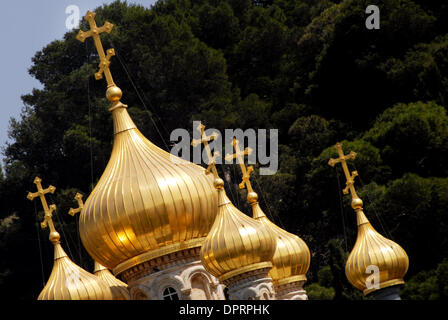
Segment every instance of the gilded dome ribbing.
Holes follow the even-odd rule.
[[[50,276],[45,286],[39,295],[37,300],[112,300],[112,294],[108,285],[101,279],[79,267],[69,259],[59,242],[59,235],[56,231],[51,233],[50,238],[54,246],[54,265]]]
[[[60,235],[56,230],[52,218],[56,208],[55,204],[48,205],[45,195],[48,193],[54,193],[56,189],[52,184],[44,190],[41,184],[42,180],[35,176],[34,183],[37,187],[37,192],[32,193],[28,192],[27,198],[32,201],[37,197],[40,198],[44,211],[44,219],[41,223],[41,228],[50,228],[49,239],[54,247],[54,261],[52,271],[48,280],[42,291],[38,296],[38,300],[112,300],[112,294],[107,284],[99,278],[81,268],[70,260],[60,244]]]
[[[365,215],[361,206],[356,210],[358,229],[358,233],[356,242],[348,258],[345,269],[346,275],[350,283],[361,291],[366,295],[376,290],[387,287],[397,285],[404,284],[404,278],[409,266],[409,259],[404,249],[396,243],[384,237],[374,229]],[[367,288],[367,278],[371,276],[372,270],[368,271],[369,266],[378,267],[379,273],[379,288]]]
[[[273,233],[276,240],[276,249],[272,259],[273,266],[269,273],[275,284],[280,285],[298,281],[307,281],[306,274],[310,265],[310,252],[308,247],[304,241],[299,237],[280,228],[269,220],[259,206],[258,202],[253,202],[252,205],[254,218],[262,223],[266,229],[270,230]]]
[[[261,223],[239,211],[229,200],[223,188],[222,184],[218,184],[218,214],[214,223],[201,249],[201,260],[203,265],[209,272],[223,281],[239,274],[259,269],[272,267],[271,260],[276,247],[276,242],[271,232],[265,228]]]
[[[103,174],[85,203],[80,216],[80,234],[84,247],[95,260],[118,273],[138,264],[165,254],[194,247],[199,247],[210,229],[215,219],[217,208],[217,193],[213,186],[212,177],[206,176],[204,168],[179,158],[161,149],[146,139],[136,127],[123,104],[116,101],[111,109],[114,122],[114,143],[111,157]]]
[[[341,143],[337,143],[335,147],[338,152],[339,157],[336,159],[331,158],[328,163],[331,167],[340,162],[346,177],[346,188],[343,190],[345,194],[351,193],[352,199],[351,207],[355,210],[357,217],[358,233],[356,242],[352,250],[346,263],[346,275],[350,283],[366,295],[380,289],[391,286],[399,285],[404,283],[403,279],[409,267],[409,259],[403,248],[396,243],[384,237],[373,228],[363,211],[363,202],[358,196],[354,187],[354,180],[358,175],[358,171],[349,172],[346,160],[354,160],[356,157],[356,153],[351,151],[348,155],[344,155]],[[372,272],[379,271],[379,284],[372,283]],[[373,280],[376,278],[373,273]]]
[[[127,284],[126,284],[115,277],[112,274],[108,269],[99,263],[95,261],[94,274],[96,276],[103,280],[109,287],[111,291],[113,300],[130,300],[130,296]]]
[[[86,32],[80,30],[76,38],[83,43],[89,37],[93,38],[100,59],[99,70],[95,75],[96,79],[106,78],[107,84],[106,98],[113,104],[111,109],[114,123],[114,142],[111,157],[103,174],[87,200],[80,215],[79,223],[80,235],[84,246],[94,260],[111,269],[117,274],[146,261],[181,250],[200,246],[215,219],[217,204],[217,193],[213,186],[211,177],[207,177],[203,168],[192,163],[181,159],[161,149],[146,139],[136,127],[126,110],[127,106],[121,103],[122,91],[115,84],[109,67],[111,58],[115,55],[115,49],[108,49],[106,55],[101,42],[100,35],[105,32],[110,33],[115,25],[106,21],[103,26],[98,27],[95,20],[95,13],[88,11],[84,19],[89,22],[90,30]]]
[[[250,166],[246,168],[243,156],[252,154],[252,149],[248,148],[241,150],[237,138],[232,141],[235,153],[226,155],[226,160],[237,159],[242,172],[242,181],[239,186],[241,189],[247,187],[247,201],[251,204],[253,213],[253,218],[262,223],[264,228],[273,234],[276,244],[276,248],[272,260],[273,266],[269,272],[270,276],[276,285],[280,285],[300,281],[306,281],[306,274],[310,265],[310,252],[304,241],[297,236],[290,233],[278,227],[268,219],[260,207],[258,201],[258,195],[253,189],[250,180],[250,175],[254,172],[254,168]]]

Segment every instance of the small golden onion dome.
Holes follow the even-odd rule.
[[[358,231],[357,239],[353,249],[350,254],[346,264],[346,275],[350,283],[366,295],[376,290],[391,286],[403,284],[403,279],[408,269],[409,263],[409,259],[404,249],[396,243],[384,237],[374,229],[365,215],[362,209],[362,204],[356,208]],[[375,269],[379,271],[379,288],[374,286],[370,280]],[[372,287],[367,288],[368,284],[372,284]]]
[[[221,184],[217,184],[218,192],[218,214],[212,227],[202,246],[200,255],[202,263],[207,270],[222,281],[243,273],[264,268],[272,268],[271,260],[275,250],[276,244],[274,237],[261,223],[239,211],[231,202],[228,198]]]
[[[126,284],[115,277],[112,274],[108,269],[99,263],[95,261],[94,274],[96,276],[103,280],[109,287],[111,291],[113,300],[130,300],[130,296],[127,284]]]
[[[277,243],[276,249],[272,259],[273,266],[269,273],[274,282],[277,286],[298,281],[307,281],[306,274],[310,265],[310,252],[308,247],[304,241],[299,237],[282,229],[270,221],[260,207],[257,201],[251,203],[253,211],[253,218],[261,222],[265,228],[270,230],[275,236]]]
[[[110,288],[104,281],[92,274],[79,267],[69,259],[59,242],[59,234],[56,232],[51,232],[50,239],[54,246],[54,265],[50,277],[42,291],[38,296],[38,300],[112,300],[112,294]]]
[[[141,263],[177,251],[201,246],[215,219],[217,210],[217,192],[213,185],[213,177],[205,175],[205,169],[175,156],[161,149],[145,138],[137,128],[126,110],[127,106],[116,100],[111,109],[114,125],[114,142],[111,157],[103,174],[84,205],[79,221],[80,235],[84,246],[92,258],[113,271],[115,275]],[[114,101],[121,95],[121,91],[109,89],[108,98]]]

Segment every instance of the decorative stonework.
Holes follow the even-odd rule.
[[[180,264],[184,264],[195,261],[199,258],[200,247],[196,247],[198,248],[193,248],[176,252],[153,259],[137,265],[127,270],[122,272],[119,276],[123,281],[127,283],[135,281],[141,278],[161,271]]]
[[[271,278],[268,276],[269,268],[263,268],[238,275],[224,281],[224,283],[228,288],[229,300],[276,300],[274,286]]]
[[[295,282],[284,284],[276,287],[276,296],[277,300],[308,300],[308,298],[306,292],[303,288],[305,281],[295,281]]]
[[[143,263],[123,272],[121,276],[128,284],[131,295],[131,299],[150,300],[164,300],[164,291],[168,288],[174,289],[177,294],[177,298],[181,300],[224,300],[223,286],[215,277],[208,273],[202,265],[199,256],[199,252],[200,248],[194,248],[165,256]]]

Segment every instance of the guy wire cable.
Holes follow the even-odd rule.
[[[57,209],[53,212],[57,214],[52,215],[55,216],[59,226],[59,229],[62,231],[63,237],[71,258],[73,258],[74,257],[71,250],[69,242],[69,240],[73,242],[74,244],[74,242],[70,235],[70,240],[66,235],[64,225],[62,220],[57,213],[58,209],[56,208]],[[50,193],[49,195],[49,198],[52,203],[54,203],[54,200]]]
[[[90,191],[92,191],[93,187],[93,172],[94,172],[93,168],[94,166],[93,161],[93,157],[92,136],[92,120],[91,111],[90,90],[90,77],[87,77],[87,96],[89,123],[89,136],[90,142],[89,140],[90,148],[90,168],[91,178]],[[85,41],[85,46],[87,59],[87,63],[91,62],[90,61],[88,51],[88,41]]]
[[[44,288],[45,286],[45,280],[43,262],[42,251],[40,235],[39,228],[38,212],[37,211],[36,203],[37,202],[33,201],[34,205],[36,222],[36,229],[38,241],[39,252],[40,258],[41,270],[42,282]]]
[[[156,130],[165,146],[166,150],[168,151],[170,150],[158,127],[151,114],[151,113],[142,98],[130,74],[127,69],[125,64],[121,59],[119,54],[117,48],[112,41],[109,38],[109,42],[113,45],[111,46],[114,47],[116,57],[117,57],[121,65],[124,70],[134,89],[140,101],[143,105],[148,115]],[[161,121],[163,127],[165,131],[167,131],[164,127],[162,122]],[[156,115],[155,111],[153,114]],[[158,116],[157,117],[160,119]]]
[[[376,209],[376,207],[373,201],[371,200],[369,195],[367,191],[366,193],[366,197],[369,202],[378,221],[379,222],[383,232],[384,232],[389,239],[393,239],[393,238],[387,227],[387,225],[385,221],[381,218]],[[358,173],[358,177],[362,187],[366,186],[365,185],[360,175]],[[357,170],[356,166],[353,163],[353,167]]]
[[[279,214],[276,211],[274,215],[272,212],[271,207],[267,199],[267,197],[265,197],[264,192],[260,183],[259,183],[257,178],[255,174],[253,177],[253,179],[257,186],[257,188],[261,191],[257,194],[260,194],[263,202],[265,205],[269,214],[269,218],[272,219],[272,222],[278,223],[282,229],[286,230],[284,224],[283,224]],[[275,220],[274,218],[275,216]]]
[[[346,231],[345,220],[345,216],[343,208],[343,201],[342,190],[340,182],[340,178],[338,170],[338,169],[335,165],[334,169],[336,173],[336,178],[338,186],[338,191],[340,203],[340,209],[342,220],[342,224],[344,237],[345,251],[348,252],[347,241]]]

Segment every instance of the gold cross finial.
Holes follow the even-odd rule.
[[[97,27],[95,19],[95,12],[88,11],[84,19],[89,22],[90,30],[86,32],[80,30],[76,38],[83,43],[87,38],[92,37],[94,41],[97,50],[100,58],[99,71],[94,75],[97,80],[102,79],[102,74],[105,74],[107,83],[109,87],[115,86],[109,67],[111,57],[115,55],[114,49],[108,49],[106,55],[103,48],[100,37],[100,34],[104,32],[110,33],[112,30],[114,25],[106,21],[102,27]]]
[[[343,170],[347,180],[346,182],[346,186],[343,190],[343,194],[348,194],[349,190],[353,198],[359,198],[354,187],[354,177],[358,176],[358,172],[354,171],[350,174],[346,161],[347,160],[354,160],[356,157],[356,153],[352,151],[347,155],[344,155],[341,143],[336,143],[335,147],[338,152],[339,158],[336,159],[330,158],[328,164],[333,167],[336,163],[341,163]]]
[[[218,135],[216,132],[209,136],[205,136],[205,124],[204,126],[201,122],[196,129],[201,132],[201,138],[199,139],[193,139],[191,143],[192,146],[195,147],[200,144],[204,144],[204,148],[206,151],[209,163],[207,168],[206,170],[206,174],[213,173],[215,179],[219,177],[216,168],[216,159],[220,154],[216,151],[212,154],[209,146],[208,143],[218,137]]]
[[[239,185],[239,188],[242,189],[245,187],[247,187],[249,193],[250,193],[254,192],[250,182],[250,174],[254,171],[253,166],[246,167],[245,165],[243,156],[249,155],[253,152],[252,148],[246,147],[244,151],[243,151],[239,148],[239,144],[238,139],[234,138],[232,143],[235,150],[235,153],[226,155],[225,160],[227,161],[231,161],[231,160],[236,158],[238,163],[239,163],[242,173],[242,181]]]
[[[27,198],[32,201],[37,197],[40,197],[41,202],[44,209],[44,221],[40,223],[42,228],[49,226],[50,232],[50,239],[53,243],[52,236],[54,240],[55,233],[57,233],[54,226],[52,218],[52,214],[56,209],[56,205],[52,204],[48,206],[45,196],[48,192],[49,193],[53,194],[56,189],[54,186],[50,185],[47,189],[43,189],[41,184],[42,180],[38,177],[34,178],[34,183],[37,187],[37,192],[33,193],[29,192]],[[58,237],[56,241],[60,240]]]
[[[69,214],[72,216],[73,216],[77,213],[81,212],[83,208],[84,203],[83,202],[82,198],[83,198],[82,194],[78,193],[77,192],[74,198],[78,203],[78,208],[75,209],[71,208],[70,209],[68,213]]]

